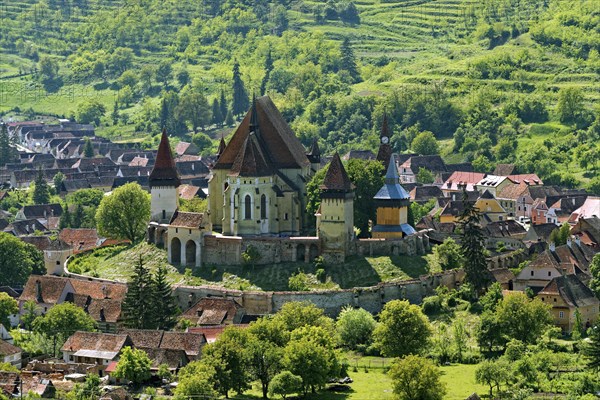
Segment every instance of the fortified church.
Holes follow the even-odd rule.
[[[299,261],[309,262],[321,254],[327,262],[343,262],[348,255],[401,254],[416,254],[425,252],[429,246],[427,235],[416,232],[407,222],[409,195],[400,184],[395,159],[388,144],[387,121],[384,119],[378,158],[387,168],[385,184],[374,199],[377,205],[377,224],[373,230],[373,239],[356,239],[354,235],[353,206],[354,188],[337,153],[332,158],[321,189],[322,201],[317,215],[316,236],[307,236],[309,220],[306,185],[321,166],[321,154],[315,141],[308,153],[268,96],[253,99],[253,105],[227,144],[222,140],[209,180],[207,213],[180,212],[178,190],[180,181],[171,152],[167,134],[163,131],[154,168],[150,174],[151,204],[151,220],[148,227],[148,242],[167,248],[169,263],[200,267],[203,263],[224,264],[240,264],[242,253],[252,246],[260,253],[259,264]]]

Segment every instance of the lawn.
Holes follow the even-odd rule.
[[[338,392],[327,390],[307,396],[306,399],[338,400],[378,400],[393,399],[392,386],[391,382],[389,378],[382,369],[374,368],[365,370],[361,368],[356,372],[349,371],[349,376],[355,381],[350,386],[350,390]],[[475,383],[474,377],[476,365],[458,365],[453,365],[440,367],[442,374],[442,380],[446,385],[447,393],[444,399],[451,400],[463,400],[476,391],[480,396],[487,394],[487,387]],[[240,396],[233,396],[232,399],[253,399],[262,398],[259,385],[255,383],[251,390]]]
[[[315,274],[317,269],[316,265],[304,263],[282,263],[284,264],[257,266],[229,266],[207,265],[193,271],[169,266],[169,279],[174,283],[183,283],[195,285],[216,285],[234,289],[249,290],[288,290],[288,278],[299,271]],[[325,271],[331,282],[330,287],[348,288],[370,286],[383,282],[389,282],[413,279],[427,273],[427,265],[424,257],[400,256],[389,257],[353,257],[343,264],[324,266]],[[119,246],[102,249],[76,256],[69,266],[70,270],[104,278],[126,281],[131,274],[133,265],[140,259],[153,271],[160,265],[168,265],[166,251],[149,244],[144,243],[131,247]]]

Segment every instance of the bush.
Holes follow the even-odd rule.
[[[440,296],[434,295],[436,296],[430,296],[423,299],[422,309],[425,314],[429,315],[433,315],[441,313],[442,309],[443,309],[442,300]]]

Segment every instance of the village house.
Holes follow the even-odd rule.
[[[577,313],[578,311],[582,330],[592,326],[598,320],[600,301],[590,289],[575,275],[566,275],[553,278],[536,296],[544,303],[551,305],[552,309],[551,311],[555,324],[565,332],[570,334],[577,325]]]
[[[447,171],[446,165],[440,155],[428,155],[426,156],[412,156],[400,164],[398,169],[399,173],[400,181],[402,184],[407,183],[416,183],[416,176],[421,168],[426,169],[434,174],[442,173]]]
[[[12,365],[20,369],[22,365],[22,349],[4,340],[0,340],[0,363],[7,363]]]
[[[573,235],[577,236],[582,243],[591,248],[596,252],[600,252],[600,217],[596,216],[594,216],[587,218],[583,217],[578,219],[576,224],[572,227],[571,232]]]
[[[450,197],[451,193],[461,193],[465,190],[470,191],[476,191],[476,184],[482,180],[487,174],[482,173],[472,172],[454,171],[450,176],[441,186],[441,190],[445,196]]]
[[[118,361],[121,351],[127,346],[132,347],[133,343],[127,334],[112,334],[96,332],[84,332],[78,331],[68,338],[60,350],[63,354],[64,363],[71,363],[94,364],[98,365],[98,370],[99,376],[103,376],[104,371],[108,366],[111,361]]]
[[[234,300],[230,299],[218,298],[213,297],[209,298],[203,298],[194,304],[178,318],[190,321],[195,326],[205,326],[236,325],[241,323],[245,313],[243,307]]]

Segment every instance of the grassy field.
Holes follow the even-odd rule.
[[[329,390],[325,390],[316,394],[310,394],[305,399],[340,400],[380,400],[393,399],[392,386],[391,381],[381,368],[372,368],[370,369],[361,369],[356,372],[349,371],[349,376],[355,381],[350,386],[349,390],[336,392]],[[487,393],[487,388],[474,382],[474,372],[477,365],[467,365],[455,364],[457,365],[444,366],[440,367],[442,374],[442,380],[446,385],[447,393],[444,399],[451,400],[464,400],[471,394],[475,392],[481,396]],[[241,396],[233,396],[232,399],[253,399],[262,397],[258,384],[255,384],[251,390]]]
[[[222,266],[206,265],[193,271],[169,266],[169,278],[172,283],[183,283],[197,285],[218,285],[233,289],[252,290],[288,290],[288,278],[298,271],[315,274],[317,268],[313,264],[299,263],[287,263],[283,264],[259,266]],[[425,258],[420,257],[398,256],[396,257],[353,257],[343,264],[325,267],[326,274],[334,285],[331,287],[347,288],[369,286],[382,282],[388,282],[412,279],[427,273]],[[161,265],[168,265],[166,251],[147,244],[143,243],[133,247],[120,246],[102,249],[76,256],[69,266],[70,270],[104,278],[126,281],[131,274],[133,263],[140,259],[153,271]]]

